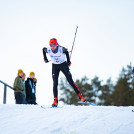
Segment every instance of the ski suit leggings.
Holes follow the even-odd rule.
[[[52,71],[53,85],[53,91],[54,97],[57,97],[58,95],[58,89],[57,91],[58,82],[59,72],[62,71],[65,76],[67,79],[67,80],[69,83],[73,88],[77,94],[80,93],[79,89],[75,83],[74,82],[72,78],[72,76],[69,70],[68,64],[65,62],[61,64],[52,64]]]

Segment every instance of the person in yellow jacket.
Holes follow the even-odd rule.
[[[23,71],[24,70],[20,69],[18,71],[18,75],[15,79],[14,84],[13,88],[14,86],[14,92],[16,103],[17,104],[27,104],[27,102],[25,98],[25,88],[24,84],[22,80],[23,75]]]

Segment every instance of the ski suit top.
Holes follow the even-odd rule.
[[[45,62],[49,62],[48,61],[46,54],[47,52],[49,56],[50,56],[53,63],[54,64],[60,64],[66,61],[67,58],[67,64],[71,63],[70,62],[69,54],[67,49],[63,47],[58,45],[56,49],[57,50],[51,50],[51,48],[50,47],[46,48],[44,46],[43,51],[43,53]]]

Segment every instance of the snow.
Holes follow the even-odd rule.
[[[126,107],[104,106],[66,106],[68,105],[59,106],[59,108],[49,108],[52,106],[45,106],[44,105],[45,109],[41,108],[39,105],[35,106],[31,105],[0,105],[0,134],[134,134],[134,112],[131,111],[134,110],[134,107],[130,106],[131,107]]]

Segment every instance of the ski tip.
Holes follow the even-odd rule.
[[[46,109],[44,106],[41,106],[41,108]]]

